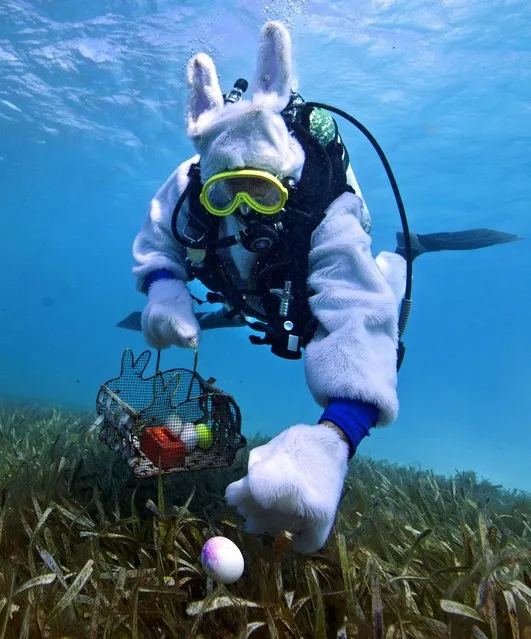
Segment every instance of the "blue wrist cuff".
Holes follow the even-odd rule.
[[[365,436],[369,436],[369,430],[378,422],[378,409],[374,405],[355,400],[334,398],[329,400],[329,404],[323,413],[319,421],[329,421],[335,424],[343,431],[350,441],[351,447],[349,459],[354,455],[359,444]]]
[[[147,294],[151,285],[155,282],[159,280],[168,279],[176,279],[173,273],[166,269],[160,269],[150,273],[144,278],[142,286],[142,292]]]

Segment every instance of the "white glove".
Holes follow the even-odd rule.
[[[323,425],[311,426],[300,424],[289,428],[264,445],[251,450],[248,465],[248,475],[227,487],[225,497],[229,505],[235,506],[240,515],[246,518],[244,529],[249,533],[262,534],[266,532],[274,536],[286,529],[294,534],[293,547],[295,551],[305,554],[313,553],[323,547],[333,525],[347,470],[349,447],[332,428]]]
[[[162,349],[175,345],[182,347],[195,348],[199,344],[200,328],[193,309],[193,301],[186,285],[182,280],[164,279],[155,282],[150,286],[148,294],[148,303],[142,312],[141,323],[146,342],[153,348]]]

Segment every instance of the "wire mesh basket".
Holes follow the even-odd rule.
[[[161,474],[226,467],[232,464],[238,450],[246,445],[246,439],[241,434],[241,412],[232,397],[213,385],[213,378],[206,381],[196,372],[197,352],[193,371],[183,368],[160,371],[158,367],[153,377],[144,377],[144,372],[151,357],[151,351],[144,351],[135,362],[132,350],[128,349],[123,352],[120,376],[110,380],[101,386],[96,402],[98,417],[92,426],[100,429],[98,438],[130,465],[136,477],[143,478]]]

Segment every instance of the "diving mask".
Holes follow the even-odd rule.
[[[288,190],[277,177],[266,171],[251,169],[243,169],[216,174],[209,178],[204,185],[199,198],[201,203],[209,213],[218,216],[226,216],[232,214],[240,205],[245,204],[258,213],[266,215],[279,213],[283,208],[288,198]]]

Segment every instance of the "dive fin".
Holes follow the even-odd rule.
[[[137,331],[142,331],[141,324],[141,311],[131,313],[125,318],[116,324],[117,327]]]
[[[411,233],[412,257],[413,260],[421,254],[429,252],[436,252],[444,250],[471,250],[522,240],[521,236],[509,233],[488,229],[482,229],[480,228],[454,232],[444,232],[429,234],[419,234]],[[397,245],[395,252],[405,258],[406,256],[404,235],[403,232],[397,232],[396,236],[397,240]]]
[[[235,327],[245,325],[245,323],[236,317],[232,318],[226,317],[226,309],[216,310],[218,311],[196,313],[196,317],[202,330],[221,328]],[[137,311],[132,313],[116,324],[117,327],[142,332],[141,323],[141,312]]]

